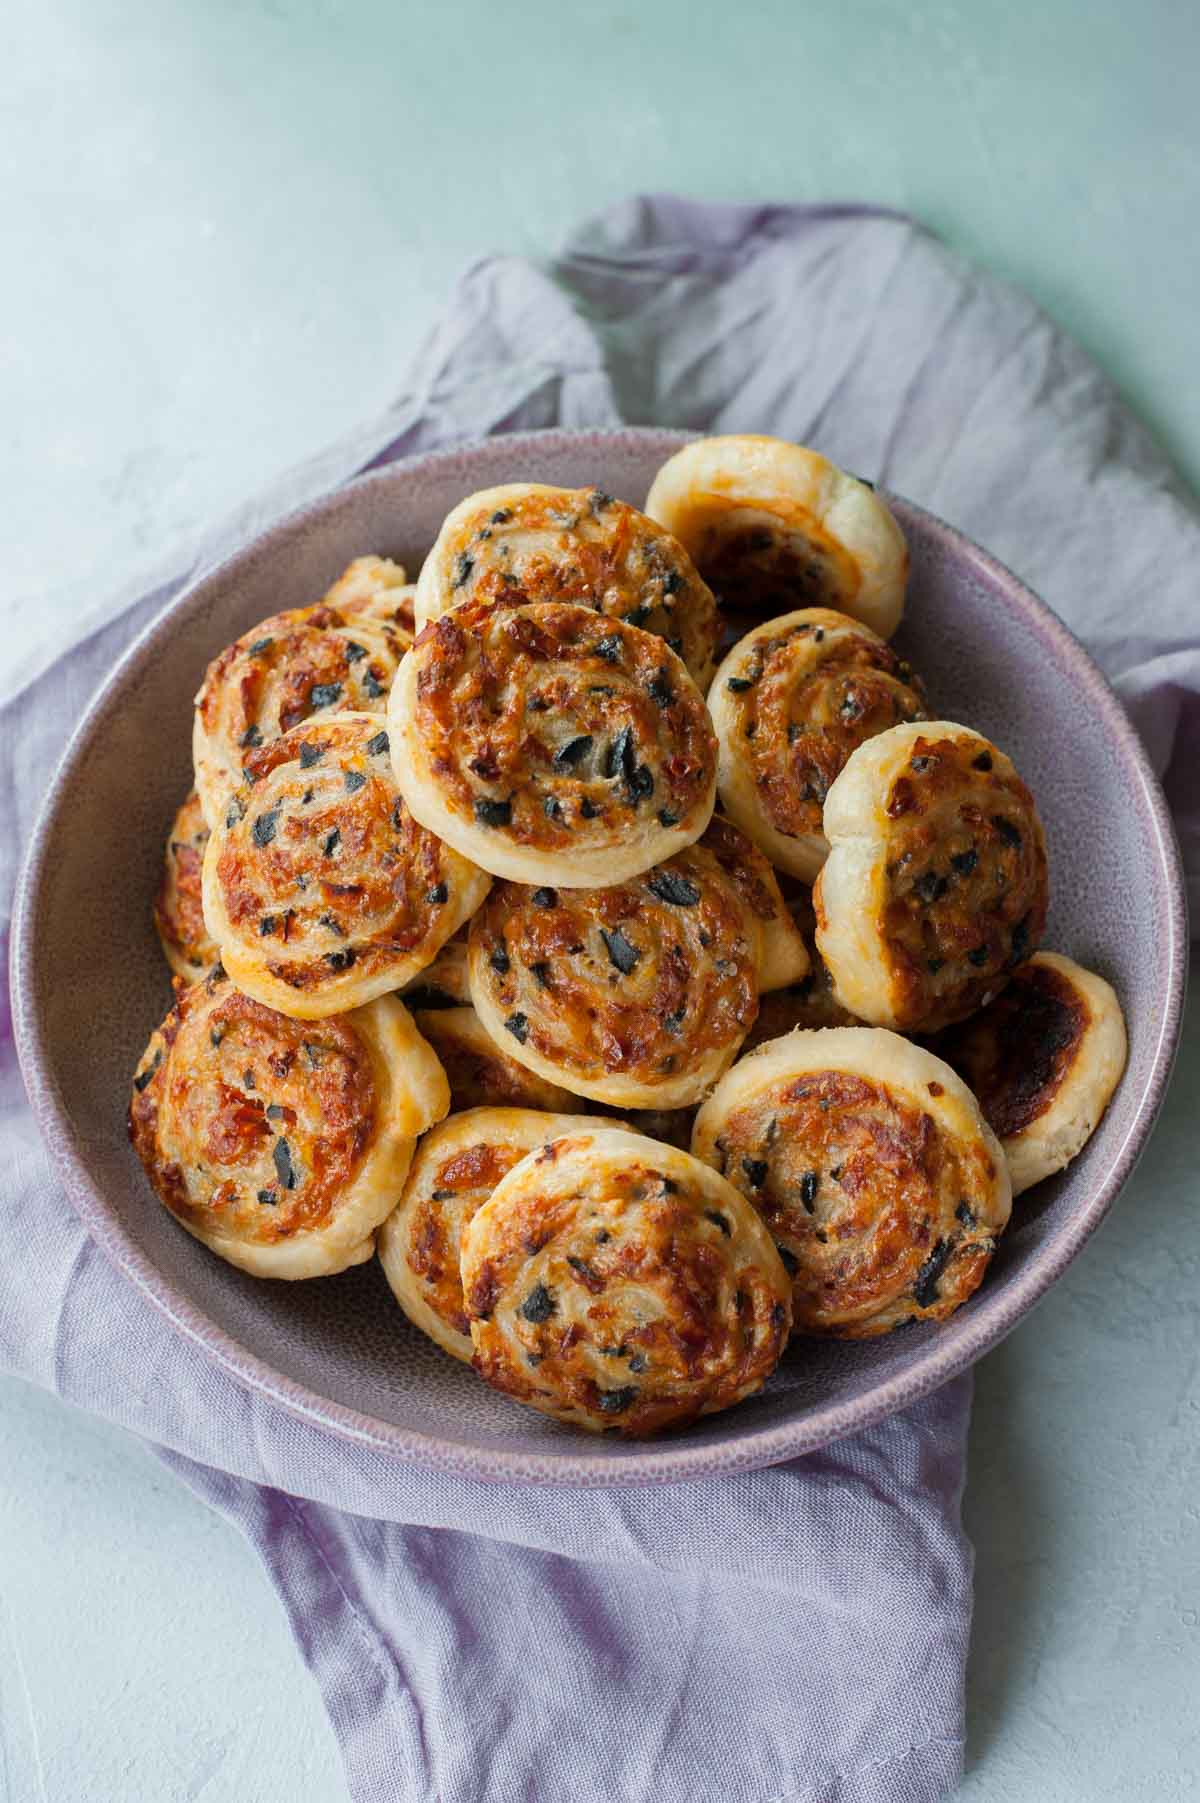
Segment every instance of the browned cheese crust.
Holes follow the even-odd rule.
[[[477,1370],[493,1386],[522,1402],[597,1432],[612,1427],[629,1436],[646,1436],[725,1407],[757,1389],[775,1365],[788,1336],[788,1281],[768,1237],[736,1193],[683,1153],[630,1134],[607,1131],[558,1139],[514,1168],[467,1227],[462,1267]]]
[[[664,1108],[698,1100],[734,1055],[755,1020],[758,1004],[756,929],[742,876],[726,869],[727,834],[720,834],[716,852],[705,839],[635,879],[600,890],[565,890],[500,883],[470,925],[471,985],[486,1022],[511,1036],[518,1058],[534,1055],[568,1087],[623,1108],[654,1106],[654,1091],[661,1088]]]
[[[559,860],[567,873],[589,854],[600,863],[646,844],[642,865],[654,862],[658,843],[698,837],[711,816],[716,764],[716,743],[704,701],[677,658],[654,636],[576,606],[549,604],[513,607],[466,603],[423,629],[410,655],[415,666],[396,771],[412,806],[422,812],[420,794],[401,754],[418,752],[425,768],[419,791],[432,790],[438,807],[471,836],[461,848],[504,875],[494,855],[506,847]]]

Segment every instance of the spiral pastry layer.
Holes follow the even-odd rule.
[[[758,1008],[760,943],[757,921],[746,905],[742,890],[704,841],[634,879],[604,889],[576,890],[498,884],[470,925],[468,971],[473,1004],[487,1032],[530,1070],[581,1095],[625,1109],[674,1109],[698,1101],[728,1066],[752,1025]]]
[[[374,555],[363,555],[352,562],[323,597],[323,604],[345,614],[383,623],[396,631],[402,651],[407,648],[415,635],[414,609],[416,584],[408,581],[405,569],[394,561]]]
[[[465,602],[424,629],[401,667],[388,704],[396,779],[415,818],[485,869],[517,881],[576,887],[622,882],[698,838],[712,817],[717,753],[708,711],[681,662],[658,637],[578,606],[554,603],[507,606]]]
[[[379,1230],[377,1245],[381,1264],[396,1299],[413,1324],[454,1357],[470,1364],[473,1350],[460,1271],[461,1239],[466,1224],[489,1198],[501,1178],[528,1153],[561,1136],[592,1125],[583,1117],[508,1106],[478,1106],[448,1116],[420,1140],[398,1205]]]
[[[180,991],[175,1007],[152,1037],[133,1080],[129,1119],[131,1139],[155,1192],[183,1227],[227,1261],[257,1276],[299,1279],[335,1273],[371,1257],[375,1229],[395,1205],[418,1136],[447,1111],[450,1096],[442,1070],[399,1001],[385,997],[351,1013],[308,1024],[290,1019],[237,991],[219,968],[205,980]]]
[[[863,1027],[793,1032],[762,1046],[731,1069],[696,1116],[693,1153],[724,1174],[764,1218],[792,1278],[796,1332],[850,1338],[876,1337],[910,1320],[944,1320],[978,1287],[1011,1210],[1011,1187],[1001,1148],[969,1090],[944,1061],[890,1032]]]
[[[911,668],[868,628],[830,609],[807,609],[766,622],[738,641],[724,661],[710,690],[709,704],[719,743],[718,790],[724,810],[779,868],[812,883],[829,849],[821,826],[825,798],[851,753],[867,739],[900,723],[929,717],[923,689]]]
[[[167,838],[162,876],[153,907],[154,922],[163,951],[173,973],[187,983],[196,981],[217,962],[219,953],[204,924],[201,889],[202,863],[209,836],[197,793],[193,789],[178,810]]]
[[[907,1031],[929,1032],[964,1018],[1001,991],[1016,967],[1038,948],[1049,902],[1045,838],[1032,796],[1006,756],[982,736],[961,725],[940,721],[898,726],[869,740],[852,754],[827,796],[823,826],[832,849],[814,888],[818,949],[832,976],[838,1002],[862,1020]]]
[[[807,606],[831,607],[858,619],[886,639],[894,633],[902,616],[909,563],[904,536],[887,506],[868,484],[844,472],[811,449],[769,437],[746,435],[706,439],[687,445],[661,468],[646,500],[646,511],[678,538],[723,604],[762,616]]]
[[[193,732],[195,783],[209,828],[216,826],[230,795],[241,785],[250,754],[307,719],[353,710],[381,715],[409,635],[385,619],[359,616],[322,604],[281,613],[263,621],[228,647],[210,664],[196,699]]]
[[[790,1327],[790,1284],[760,1217],[728,1182],[685,1153],[620,1129],[576,1130],[527,1155],[507,1173],[465,1227],[461,1268],[477,1371],[496,1388],[547,1415],[595,1431],[615,1428],[629,1436],[647,1436],[729,1406],[758,1390],[780,1357]]]
[[[342,715],[294,729],[250,755],[247,782],[233,794],[208,843],[203,870],[204,916],[230,976],[247,994],[298,1018],[322,1018],[400,987],[425,967],[481,903],[491,879],[413,820],[394,783],[387,731],[373,715]]]
[[[476,493],[459,504],[447,517],[419,576],[415,606],[418,629],[464,601],[552,601],[579,604],[663,638],[681,659],[703,691],[715,668],[720,626],[714,597],[677,541],[638,510],[594,488],[573,490],[534,484],[515,484]]]

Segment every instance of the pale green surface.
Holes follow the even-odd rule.
[[[178,537],[373,411],[393,389],[461,264],[486,249],[546,252],[579,217],[628,191],[657,187],[725,198],[864,198],[910,208],[989,266],[1022,282],[1097,354],[1194,479],[1200,474],[1200,361],[1193,354],[1200,275],[1200,10],[1184,1],[804,5],[801,0],[719,9],[690,4],[360,5],[284,0],[28,0],[0,12],[0,165],[6,257],[0,363],[0,624],[8,657],[51,643],[68,617]],[[1198,1792],[1197,1244],[1190,1119],[1200,1068],[1195,1025],[1188,1083],[1113,1223],[1056,1292],[980,1372],[967,1517],[979,1547],[979,1617],[972,1671],[973,1800],[1179,1799]],[[344,1803],[336,1749],[269,1590],[243,1546],[130,1441],[18,1386],[5,1386],[0,1449],[0,1688],[13,1800],[203,1799],[205,1803]]]

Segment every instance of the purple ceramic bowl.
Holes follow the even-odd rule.
[[[981,1291],[949,1321],[861,1344],[796,1341],[761,1395],[661,1442],[627,1443],[566,1430],[494,1393],[407,1324],[374,1262],[338,1277],[302,1284],[257,1282],[220,1262],[179,1228],[153,1196],[126,1139],[125,1116],[133,1064],[169,1002],[167,975],[149,919],[165,833],[190,780],[191,700],[208,659],[262,616],[314,600],[355,554],[377,550],[417,567],[447,510],[473,489],[532,478],[574,486],[591,482],[640,505],[656,467],[684,441],[684,434],[630,430],[613,433],[534,432],[393,464],[286,519],[174,601],[134,645],[97,695],[73,737],[41,812],[23,875],[15,926],[14,979],[17,1042],[31,1099],[75,1206],[106,1253],[157,1308],[235,1377],[332,1432],[416,1463],[489,1479],[589,1485],[663,1482],[774,1463],[863,1428],[941,1385],[1004,1336],[1061,1274],[1103,1218],[1138,1158],[1163,1097],[1180,1027],[1187,937],[1178,856],[1163,798],[1125,713],[1095,666],[1053,614],[994,559],[921,509],[890,496],[913,555],[908,614],[898,641],[927,679],[935,713],[975,725],[1009,752],[1038,798],[1049,838],[1053,896],[1046,944],[1109,976],[1125,1008],[1130,1042],[1129,1068],[1099,1131],[1068,1172],[1021,1197]],[[87,822],[119,823],[119,855],[100,861]]]

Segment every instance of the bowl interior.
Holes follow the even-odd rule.
[[[1074,1255],[1126,1177],[1161,1099],[1179,1022],[1183,933],[1176,855],[1160,797],[1116,699],[1064,629],[1010,574],[932,517],[894,500],[913,555],[910,602],[899,642],[926,678],[936,712],[978,727],[1008,751],[1037,796],[1049,836],[1053,896],[1046,946],[1067,952],[1114,982],[1131,1032],[1129,1069],[1099,1132],[1067,1173],[1020,1199],[981,1292],[943,1328],[918,1327],[862,1345],[796,1341],[761,1396],[661,1443],[628,1444],[562,1429],[495,1394],[406,1323],[374,1262],[337,1278],[301,1284],[257,1282],[222,1264],[176,1226],[151,1193],[125,1136],[129,1076],[149,1033],[169,1005],[168,978],[149,919],[165,833],[190,780],[191,701],[208,658],[262,616],[315,599],[351,557],[372,549],[417,567],[447,509],[471,490],[503,481],[595,482],[635,504],[682,435],[632,431],[613,434],[533,433],[401,463],[358,482],[280,526],[194,587],[135,646],[84,719],[45,806],[22,890],[16,973],[19,1039],[30,1090],[73,1197],[102,1245],[178,1325],[236,1373],[331,1427],[416,1459],[485,1476],[582,1483],[654,1481],[757,1464],[809,1449],[865,1424],[944,1381],[1010,1328]]]

